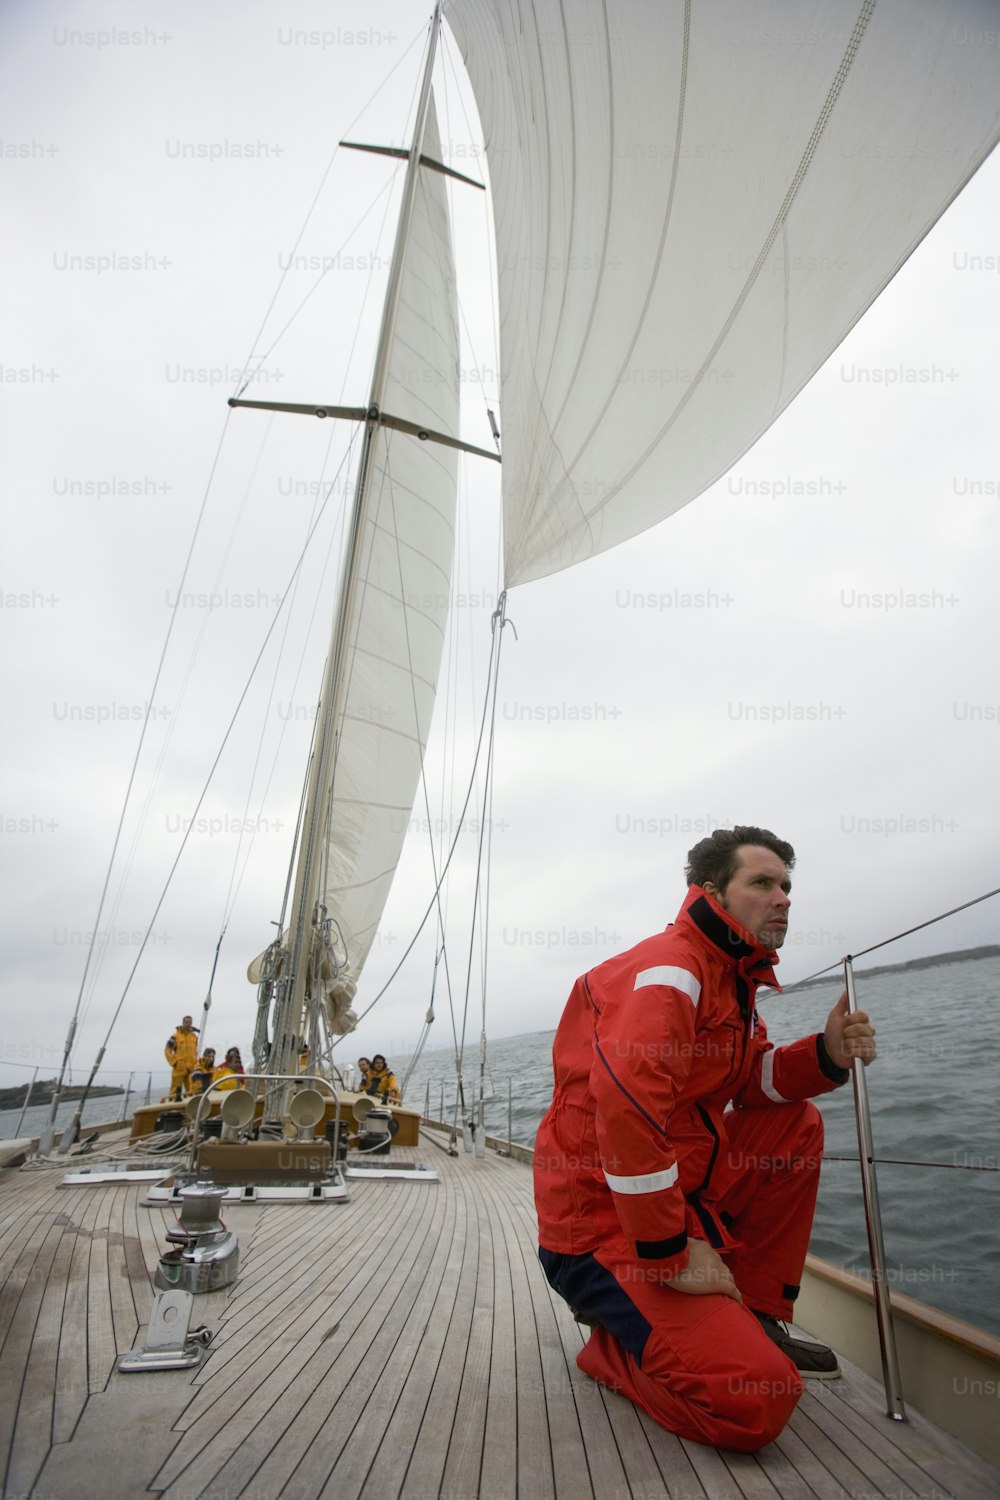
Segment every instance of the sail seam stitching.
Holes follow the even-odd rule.
[[[789,188],[746,282],[716,340],[674,411],[642,455],[627,473],[623,475],[617,486],[596,505],[592,515],[602,510],[645,464],[685,409],[729,334],[758,277],[776,238],[785,223],[843,87],[878,0],[864,0],[846,48]]]

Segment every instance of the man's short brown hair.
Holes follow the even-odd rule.
[[[791,844],[779,838],[769,830],[750,825],[739,825],[731,829],[718,829],[694,846],[688,853],[685,875],[689,885],[696,884],[703,887],[709,881],[723,894],[739,866],[738,849],[745,845],[757,845],[768,849],[777,854],[790,871],[795,865],[795,853]]]

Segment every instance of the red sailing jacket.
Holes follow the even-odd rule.
[[[690,889],[675,925],[591,970],[576,982],[560,1023],[553,1048],[555,1087],[552,1105],[540,1124],[535,1147],[534,1180],[541,1246],[563,1254],[583,1254],[624,1233],[634,1255],[668,1279],[686,1267],[688,1232],[721,1248],[733,1244],[716,1207],[735,1174],[727,1158],[725,1107],[774,1106],[828,1092],[850,1076],[831,1061],[820,1034],[774,1049],[754,1008],[758,983],[778,987],[771,965],[777,960],[695,884]]]

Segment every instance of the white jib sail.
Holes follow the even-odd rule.
[[[361,586],[348,625],[348,681],[330,796],[330,816],[317,897],[336,925],[334,950],[348,959],[340,972],[312,976],[313,992],[322,985],[332,1026],[340,1030],[384,908],[418,791],[421,766],[435,699],[451,586],[457,479],[457,453],[443,445],[380,429],[375,442],[368,522],[362,540]],[[459,342],[455,277],[445,178],[426,167],[421,173],[404,263],[383,412],[457,438],[459,423]],[[425,139],[425,154],[440,160],[439,134],[432,103]]]
[[[506,583],[526,582],[584,559],[642,531],[698,495],[739,459],[829,356],[989,152],[1000,134],[1000,58],[995,0],[849,0],[837,5],[801,0],[534,0],[529,8],[485,0],[452,0],[447,16],[466,60],[483,123],[498,238]]]

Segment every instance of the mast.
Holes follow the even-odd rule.
[[[318,959],[320,927],[324,914],[317,909],[321,854],[347,686],[348,630],[352,599],[358,586],[362,543],[366,528],[372,455],[387,378],[404,261],[416,193],[420,161],[431,96],[431,84],[441,19],[441,4],[438,0],[432,17],[429,40],[383,312],[335,614],[323,678],[289,924],[289,961],[278,981],[268,1072],[279,1074],[296,1071],[295,1050],[308,1038],[306,976],[309,958]]]

